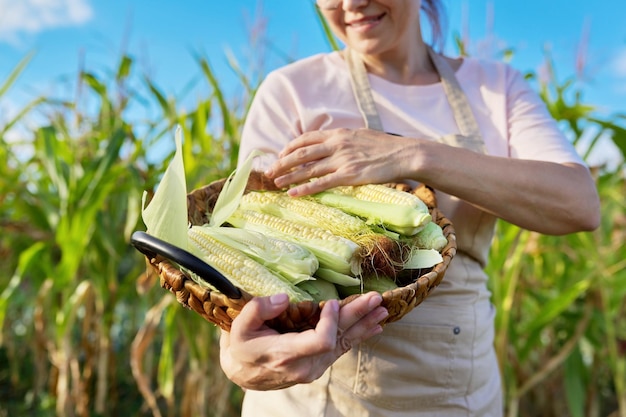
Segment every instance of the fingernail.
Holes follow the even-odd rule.
[[[338,300],[334,299],[328,299],[324,304],[322,308],[328,308],[332,310],[330,311],[337,312],[340,310],[340,309]]]
[[[379,295],[381,294],[377,294],[376,296],[371,297],[368,304],[369,308],[373,310],[375,308],[381,304],[382,300],[382,296]]]
[[[264,173],[265,176],[271,178],[273,178],[274,171],[271,169],[267,169]]]
[[[377,321],[380,321],[388,317],[389,315],[389,313],[387,309],[382,307],[380,307],[380,310],[376,312]]]
[[[278,293],[280,294],[275,294],[270,296],[270,303],[273,305],[277,305],[284,304],[287,300],[288,302],[288,295],[284,293]]]

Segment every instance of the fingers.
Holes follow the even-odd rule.
[[[285,294],[268,297],[256,297],[247,303],[233,323],[231,332],[222,331],[220,339],[220,363],[226,375],[238,385],[252,389],[275,389],[299,383],[310,382],[316,379],[343,354],[362,341],[383,331],[378,323],[388,315],[386,309],[380,306],[382,299],[379,293],[372,292],[357,298],[340,309],[338,300],[328,300],[322,309],[319,320],[315,328],[304,332],[281,334],[265,326],[264,322],[277,316],[288,306],[289,300]]]
[[[323,143],[326,139],[333,131],[323,131],[318,131],[306,132],[299,137],[289,142],[279,154],[279,158],[283,158],[289,155],[295,151],[300,148],[309,146],[321,143]]]
[[[342,308],[340,313],[339,324],[341,328],[346,329],[352,326],[372,312],[382,303],[382,297],[379,293],[372,291],[356,298]]]
[[[353,345],[360,343],[383,332],[383,328],[380,322],[388,316],[388,311],[383,307],[379,307],[375,310],[364,319],[344,332],[344,337],[349,339]]]
[[[371,183],[383,183],[393,181],[397,178],[406,178],[405,171],[413,169],[412,158],[405,157],[412,154],[406,146],[419,147],[420,142],[415,139],[393,136],[367,129],[333,129],[329,130],[305,133],[287,144],[280,154],[278,159],[266,172],[267,176],[274,179],[275,184],[281,188],[291,187],[288,192],[292,196],[299,196],[313,194],[341,185],[357,185]]]
[[[321,312],[319,321],[316,326],[315,331],[317,334],[328,340],[329,345],[335,346],[339,317],[339,304],[338,300],[328,300],[324,305]]]
[[[286,193],[292,197],[296,197],[315,194],[343,184],[345,183],[345,179],[338,175],[328,174],[320,178],[316,178],[319,176],[315,174],[316,180],[306,182],[288,189]],[[282,177],[275,180],[277,186],[284,181],[288,184],[295,184],[299,182],[296,180],[286,180]],[[280,186],[281,187],[285,187],[288,185]]]
[[[222,352],[228,349],[230,345],[230,333],[224,330],[220,330],[220,338],[219,340],[220,348]]]
[[[318,160],[328,155],[328,150],[326,146],[319,146],[324,143],[330,132],[314,131],[316,132],[308,132],[288,143],[278,156],[279,158],[265,173],[269,178],[277,178],[286,175],[295,168],[303,166],[310,162]]]
[[[376,292],[370,292],[355,299],[346,305],[341,309],[338,326],[342,331],[342,337],[350,341],[355,344],[359,343],[383,331],[379,323],[388,316],[388,312],[385,308],[381,306],[382,296]]]
[[[339,311],[339,304],[338,300],[329,300],[324,305],[321,312],[319,321],[314,329],[309,330],[299,333],[292,333],[284,336],[292,336],[292,345],[290,350],[293,354],[304,357],[311,357],[334,351],[336,345],[338,329]]]
[[[284,175],[279,176],[274,179],[275,185],[280,188],[287,188],[296,184],[299,184],[299,191],[295,192],[293,188],[289,188],[288,192],[291,196],[311,194],[311,190],[319,189],[322,184],[320,181],[328,182],[328,178],[332,175],[326,165],[324,158],[308,165],[302,166]],[[321,188],[321,190],[328,188]],[[315,179],[312,181],[309,179]]]
[[[268,297],[253,297],[242,309],[232,324],[231,333],[231,337],[240,337],[253,331],[265,328],[265,321],[275,318],[287,309],[289,302],[287,294],[276,294]]]

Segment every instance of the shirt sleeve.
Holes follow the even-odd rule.
[[[520,72],[509,67],[507,91],[508,134],[511,157],[515,158],[548,161],[559,163],[574,163],[585,165],[582,159],[549,112],[545,104],[540,97],[531,87]]]

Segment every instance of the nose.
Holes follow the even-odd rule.
[[[366,6],[369,2],[369,0],[343,0],[342,3],[342,7],[344,11],[352,11]]]

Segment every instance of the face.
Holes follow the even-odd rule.
[[[421,0],[321,0],[317,2],[335,35],[351,48],[363,54],[377,55],[399,51],[409,47],[414,40],[421,36],[419,21]],[[334,5],[339,5],[333,9],[326,9],[325,6],[330,7]]]

